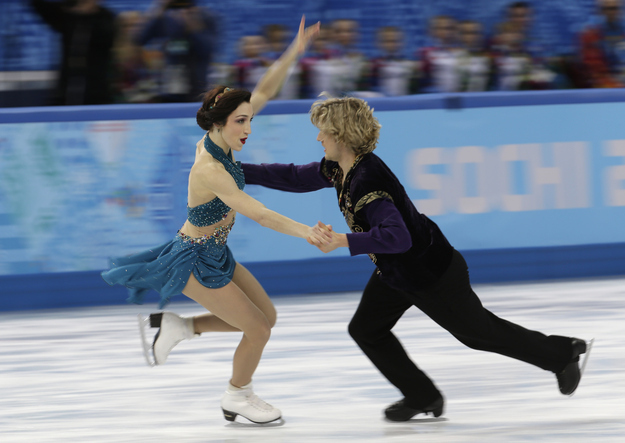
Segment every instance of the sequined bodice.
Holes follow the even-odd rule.
[[[189,222],[195,226],[200,227],[210,226],[226,218],[232,209],[224,203],[217,197],[206,203],[193,207],[187,206],[187,217]],[[245,185],[245,181],[240,161],[233,162],[231,151],[227,156],[221,148],[211,141],[207,133],[204,141],[204,147],[212,156],[223,164],[226,170],[234,179],[239,189],[243,189]]]

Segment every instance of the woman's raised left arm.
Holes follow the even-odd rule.
[[[320,26],[319,22],[307,28],[305,26],[305,17],[303,16],[301,20],[299,30],[296,37],[284,53],[269,67],[267,71],[259,81],[252,93],[251,102],[255,114],[258,114],[265,106],[268,100],[274,97],[280,90],[286,78],[290,68],[300,55],[304,53],[309,42],[318,34]]]

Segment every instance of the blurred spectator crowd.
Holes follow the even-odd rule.
[[[398,26],[380,26],[375,32],[376,56],[368,57],[357,48],[360,36],[359,21],[347,18],[322,23],[321,33],[293,70],[277,99],[315,98],[324,90],[334,95],[391,96],[438,92],[500,91],[622,87],[625,82],[625,30],[622,23],[623,0],[596,0],[596,17],[576,35],[576,53],[565,55],[548,55],[533,35],[534,11],[530,3],[521,1],[508,3],[503,20],[487,33],[482,23],[470,20],[460,20],[448,15],[437,15],[429,18],[427,43],[418,49],[407,48],[405,31]],[[292,24],[277,23],[265,26],[257,35],[246,34],[239,37],[237,59],[231,63],[216,63],[215,57],[220,20],[216,13],[189,0],[155,0],[147,11],[125,11],[116,15],[98,0],[29,0],[32,10],[61,37],[61,59],[59,73],[51,104],[62,105],[125,103],[186,102],[199,100],[199,96],[210,84],[224,84],[251,90],[270,64],[281,55],[292,39]]]

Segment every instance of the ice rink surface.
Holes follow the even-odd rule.
[[[501,317],[545,333],[596,339],[582,383],[572,398],[559,394],[554,374],[505,357],[468,349],[414,308],[401,319],[394,330],[417,364],[433,378],[446,397],[446,413],[439,419],[420,417],[405,423],[386,422],[382,417],[382,408],[399,399],[401,394],[378,373],[347,334],[347,325],[361,294],[351,293],[274,298],[279,318],[254,380],[256,394],[283,410],[283,422],[257,426],[238,417],[236,423],[225,422],[218,403],[230,377],[232,354],[241,334],[213,333],[179,344],[164,366],[149,368],[143,360],[136,320],[137,313],[155,312],[155,306],[119,306],[0,314],[0,442],[80,442],[221,442],[225,443],[376,442],[585,442],[625,442],[625,279],[606,279],[533,284],[474,286],[486,307]],[[197,304],[180,301],[166,309],[190,316],[203,311]]]

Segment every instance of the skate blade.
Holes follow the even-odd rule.
[[[586,347],[586,351],[584,357],[584,359],[580,368],[580,380],[583,375],[589,358],[592,347],[594,343],[594,338],[591,339],[591,340],[587,342]]]
[[[236,418],[241,417],[255,425],[266,426],[281,426],[284,422],[281,416],[271,420],[265,421],[255,421],[245,416],[235,412],[232,412],[222,408],[222,410],[224,417],[227,421],[232,422],[239,424],[243,423],[237,423]]]
[[[150,327],[150,317],[145,318],[140,314],[138,314],[139,329],[144,358],[145,358],[147,364],[152,367],[156,365],[156,363],[152,355],[152,346],[148,341],[146,337],[146,329]]]

